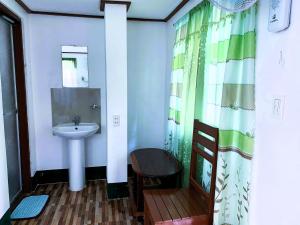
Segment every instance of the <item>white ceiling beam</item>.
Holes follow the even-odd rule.
[[[100,11],[104,11],[105,7],[105,4],[125,4],[127,7],[127,12],[129,9],[131,4],[131,0],[121,0],[123,1],[117,0],[100,0]]]

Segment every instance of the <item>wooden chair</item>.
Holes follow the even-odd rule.
[[[212,225],[213,223],[214,206],[216,175],[218,151],[218,129],[207,125],[195,120],[194,123],[194,128],[192,148],[190,172],[190,184],[188,188],[176,189],[148,190],[144,191],[144,225],[174,225],[172,224],[178,225],[182,224],[186,225],[190,224],[195,225]],[[211,163],[212,167],[210,190],[209,194],[197,181],[196,176],[197,162],[199,162],[199,157],[206,160]],[[209,139],[207,136],[213,137]]]

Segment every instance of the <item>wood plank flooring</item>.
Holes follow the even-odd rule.
[[[32,195],[45,194],[49,194],[50,199],[43,213],[37,218],[28,220],[14,221],[11,223],[14,225],[138,225],[139,223],[132,217],[132,208],[128,198],[112,200],[107,200],[106,185],[106,180],[99,180],[95,181],[89,181],[86,188],[80,192],[69,192],[67,183],[40,185]]]

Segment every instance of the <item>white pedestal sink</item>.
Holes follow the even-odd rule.
[[[98,131],[99,127],[96,123],[80,123],[78,126],[73,123],[69,123],[67,124],[63,124],[53,127],[53,134],[68,140],[69,156],[69,187],[70,191],[81,191],[85,186],[85,147],[84,149],[85,144],[84,142],[86,138],[94,134]]]

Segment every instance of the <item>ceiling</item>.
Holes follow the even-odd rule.
[[[103,12],[100,12],[99,6],[100,4],[100,0],[22,0],[32,11],[42,11],[64,13],[84,14],[88,15],[103,15]],[[140,18],[163,19],[169,15],[181,2],[183,0],[132,0],[130,8],[128,12],[128,17]]]

